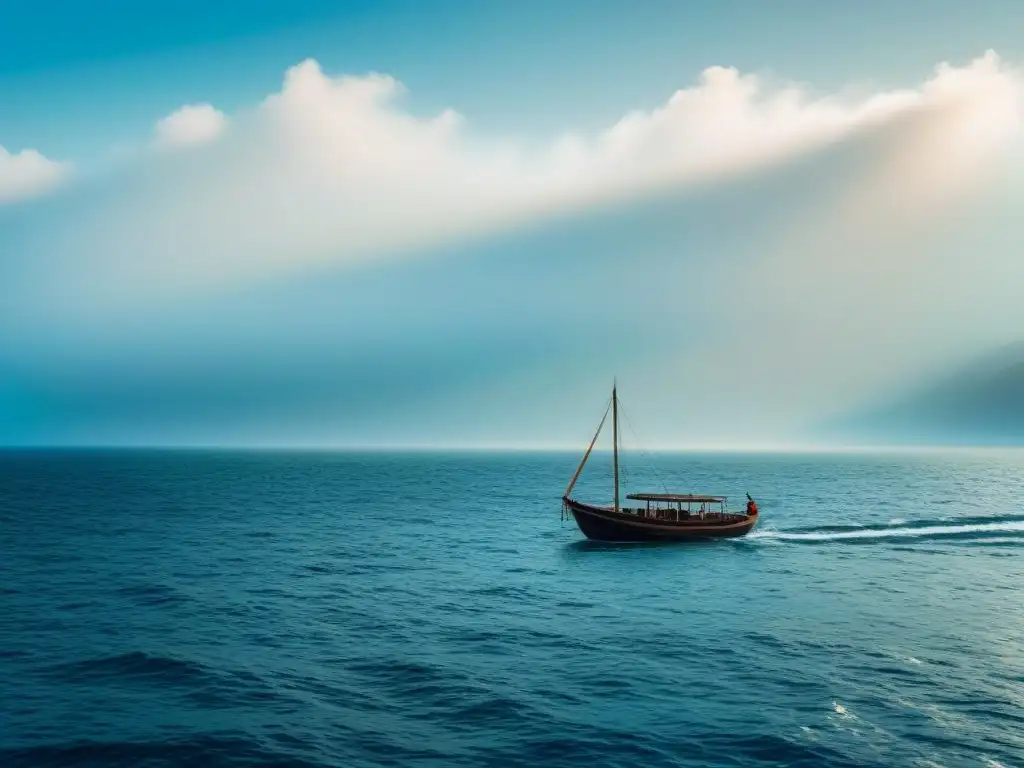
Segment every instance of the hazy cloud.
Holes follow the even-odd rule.
[[[155,126],[156,145],[161,148],[182,147],[206,143],[214,140],[221,136],[227,126],[227,117],[208,103],[183,106],[171,114],[159,120]]]
[[[85,231],[72,232],[73,246],[101,256],[97,279],[159,281],[162,286],[199,286],[318,263],[344,262],[398,250],[419,249],[591,205],[739,174],[819,149],[865,131],[886,131],[920,115],[928,115],[922,135],[931,135],[911,166],[899,158],[893,167],[896,180],[931,192],[936,172],[953,185],[970,172],[976,152],[992,143],[992,114],[1002,128],[1018,112],[1019,80],[990,53],[965,67],[940,66],[932,79],[917,89],[887,91],[856,97],[837,95],[813,96],[796,86],[770,88],[757,77],[719,66],[704,70],[697,85],[678,91],[656,111],[631,113],[597,135],[568,134],[539,146],[472,134],[463,118],[449,110],[431,118],[413,115],[399,107],[400,84],[388,76],[329,77],[310,59],[288,70],[281,90],[250,111],[234,116],[231,136],[167,164],[152,160],[137,165],[130,194],[108,200],[89,217]],[[170,144],[208,139],[222,132],[225,119],[210,106],[187,107],[164,120],[158,132]]]
[[[13,154],[0,145],[0,205],[38,196],[56,187],[66,180],[70,173],[70,166],[47,158],[34,149],[26,149]]]
[[[18,242],[28,246],[0,263],[19,287],[0,309],[21,332],[7,335],[26,396],[66,389],[67,413],[50,410],[58,429],[88,403],[103,424],[118,419],[141,434],[197,423],[213,438],[241,427],[225,421],[243,390],[252,397],[237,419],[256,428],[275,411],[286,426],[300,404],[311,420],[288,427],[296,439],[365,422],[367,440],[388,419],[393,440],[553,441],[590,438],[586,401],[600,404],[613,374],[628,394],[640,434],[661,443],[769,443],[937,367],[944,359],[1006,340],[1024,324],[1018,291],[1024,279],[1017,197],[1020,182],[1021,80],[1017,71],[990,53],[963,67],[943,65],[915,89],[820,95],[716,67],[654,111],[633,113],[593,135],[571,134],[535,144],[475,133],[470,122],[451,111],[423,118],[400,107],[401,85],[387,76],[329,77],[311,60],[289,70],[280,91],[231,118],[230,131],[177,152],[139,152],[123,172],[41,214],[42,227],[25,218]],[[430,246],[445,246],[436,259],[388,263],[381,257],[398,252],[423,257]],[[315,267],[332,268],[239,289],[241,282]],[[346,269],[357,261],[375,261],[373,269]],[[466,248],[460,239],[491,234]],[[233,289],[204,296],[207,287]]]
[[[844,158],[817,172],[817,194],[791,206],[772,231],[763,233],[758,255],[722,279],[744,310],[725,317],[700,350],[679,361],[680,375],[705,403],[709,423],[750,410],[742,420],[753,430],[771,434],[812,426],[831,410],[840,413],[854,403],[870,403],[914,380],[940,371],[949,361],[1019,337],[1022,315],[1009,288],[1024,279],[1024,265],[1017,257],[1024,233],[1012,208],[1013,191],[1022,176],[1020,78],[990,54],[962,70],[943,65],[921,91],[918,103],[879,131],[869,132],[843,146]]]

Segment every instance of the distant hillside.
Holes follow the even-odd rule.
[[[854,415],[831,427],[829,431],[857,441],[892,443],[967,445],[1024,445],[1024,341],[1003,348],[962,368],[941,380],[893,403]]]

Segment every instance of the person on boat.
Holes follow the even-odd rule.
[[[747,495],[746,514],[749,516],[756,516],[758,513],[758,508],[756,503],[748,492]]]

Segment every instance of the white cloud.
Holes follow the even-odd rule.
[[[1006,159],[1021,131],[1021,77],[991,53],[963,67],[943,65],[915,88],[816,97],[797,87],[771,88],[755,77],[716,67],[654,111],[632,113],[594,135],[570,134],[535,145],[481,135],[453,111],[423,118],[400,108],[401,85],[386,76],[328,78],[311,60],[288,70],[282,90],[232,118],[230,132],[189,152],[138,152],[126,176],[75,202],[71,217],[46,222],[57,241],[29,244],[37,258],[3,310],[33,332],[50,323],[55,329],[31,350],[95,360],[96,350],[71,338],[124,344],[135,366],[138,348],[172,361],[218,333],[224,350],[267,349],[313,349],[321,329],[381,346],[380,359],[404,359],[430,321],[439,349],[458,342],[457,329],[497,328],[496,338],[536,340],[537,282],[547,289],[549,311],[578,289],[579,300],[636,297],[601,310],[603,320],[627,332],[607,342],[582,304],[571,324],[559,315],[551,335],[602,341],[602,358],[585,373],[559,359],[549,381],[628,375],[637,402],[648,403],[655,434],[671,443],[690,436],[740,442],[786,432],[905,381],[955,351],[982,348],[1024,323],[1016,288],[1024,278],[1015,196],[1024,173]],[[589,226],[579,240],[541,241],[540,250],[564,246],[586,258],[553,261],[550,273],[531,261],[528,275],[490,263],[470,277],[437,263],[420,273],[439,276],[422,302],[395,271],[345,285],[340,281],[308,304],[288,287],[209,301],[183,299],[183,293],[325,264],[346,264],[424,248],[636,196],[725,179],[740,182],[716,195],[681,197],[656,220],[627,216],[634,228],[594,243]],[[502,391],[503,411],[536,406]],[[247,312],[267,323],[258,334],[248,329]],[[217,311],[234,301],[242,319]]]
[[[72,232],[70,248],[88,247],[93,257],[107,260],[91,273],[116,297],[125,284],[194,288],[323,263],[344,263],[396,251],[419,249],[600,203],[735,176],[806,154],[857,135],[898,133],[911,124],[923,141],[887,165],[904,200],[940,189],[954,190],[994,148],[1014,132],[1019,114],[1020,83],[1017,73],[989,54],[964,67],[942,66],[919,88],[879,92],[856,98],[837,95],[814,97],[798,87],[770,88],[755,76],[722,67],[707,68],[696,85],[678,91],[658,110],[631,113],[597,135],[568,134],[539,146],[473,135],[461,116],[449,111],[427,118],[410,114],[398,105],[401,85],[386,75],[329,78],[312,59],[287,70],[282,89],[248,112],[235,116],[231,135],[200,152],[139,166],[131,191],[94,212],[85,230]],[[159,133],[169,144],[212,137],[223,130],[224,117],[206,105],[187,107],[162,121]],[[850,190],[878,204],[869,184]]]
[[[735,416],[746,406],[746,426],[774,435],[815,422],[831,409],[839,413],[853,403],[871,402],[959,355],[970,355],[1013,338],[1024,318],[1007,288],[1021,283],[1024,267],[1017,257],[1024,230],[1006,211],[1021,180],[1021,156],[1012,152],[1022,128],[1020,76],[990,54],[959,70],[943,64],[905,111],[859,143],[854,162],[820,180],[816,198],[788,202],[775,230],[748,244],[757,254],[718,279],[743,310],[723,316],[700,350],[680,363],[677,378],[688,383],[690,399],[702,403],[701,415],[711,423]]]
[[[182,147],[208,143],[220,137],[227,127],[227,119],[224,114],[209,104],[186,105],[158,121],[155,128],[156,145],[161,148]]]
[[[66,180],[70,173],[70,167],[66,164],[48,159],[37,151],[32,149],[26,149],[13,154],[0,145],[0,205],[35,197],[51,190]]]

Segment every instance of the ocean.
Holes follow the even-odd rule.
[[[747,490],[758,500],[762,519],[749,538],[701,544],[609,546],[586,543],[573,522],[560,520],[560,499],[579,454],[27,451],[0,453],[0,766],[587,766],[1024,766],[1024,451],[794,455],[664,454],[625,464],[624,488],[728,494],[740,508]],[[611,493],[608,456],[594,454],[575,496],[605,502]]]

